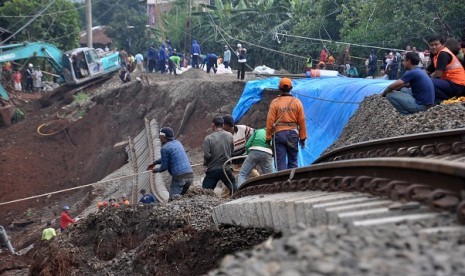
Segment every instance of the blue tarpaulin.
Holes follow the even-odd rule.
[[[380,79],[369,79],[338,77],[331,78],[309,78],[292,80],[293,84],[292,94],[301,101],[304,107],[306,117],[307,135],[306,148],[299,150],[299,166],[307,166],[317,159],[324,150],[336,141],[350,118],[355,112],[365,97],[375,94],[380,94],[392,81]],[[232,114],[236,122],[240,120],[251,107],[262,99],[263,89],[268,88],[278,88],[280,78],[275,77],[267,79],[251,81],[247,82],[242,95],[234,109]]]

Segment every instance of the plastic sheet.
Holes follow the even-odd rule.
[[[343,129],[351,117],[355,112],[365,97],[375,94],[380,94],[387,86],[393,82],[381,79],[369,79],[338,77],[332,78],[316,78],[296,79],[292,81],[293,85],[292,94],[297,98],[301,100],[304,107],[306,117],[307,135],[306,148],[299,150],[298,166],[307,166],[317,159],[324,150],[337,140]],[[243,93],[232,113],[236,122],[240,120],[251,107],[262,99],[263,89],[268,88],[277,89],[280,78],[274,77],[262,80],[249,81],[244,89]]]

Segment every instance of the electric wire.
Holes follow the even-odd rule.
[[[14,33],[10,36],[4,40],[0,42],[0,45],[2,45],[13,37],[20,32],[25,28],[31,24],[33,22],[44,12],[53,4],[57,1],[55,0],[51,0],[49,4],[46,6],[37,14],[32,18],[24,25]]]

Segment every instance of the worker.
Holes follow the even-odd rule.
[[[225,69],[228,69],[230,64],[231,58],[231,51],[230,51],[228,46],[226,44],[224,47],[224,55],[223,62]]]
[[[77,221],[69,216],[69,212],[70,208],[69,206],[65,205],[62,210],[61,215],[60,224],[60,228],[61,232],[64,232],[65,230],[69,225],[69,224],[74,223]]]
[[[175,55],[171,55],[168,60],[169,62],[169,73],[171,74],[173,71],[175,76],[177,75],[177,69],[180,69],[180,62],[181,58],[176,54]]]
[[[253,169],[258,165],[260,166],[262,174],[272,173],[273,171],[272,150],[270,145],[266,141],[266,129],[265,128],[256,130],[248,140],[245,146],[247,157],[244,162],[242,166],[239,174],[238,183],[238,187],[240,187],[242,183],[246,181],[247,178]]]
[[[34,90],[35,92],[39,92],[42,88],[42,80],[43,74],[39,66],[37,66],[37,69],[33,71],[33,84]]]
[[[207,189],[215,189],[218,181],[221,180],[228,188],[231,193],[235,191],[236,183],[234,176],[232,174],[229,164],[224,165],[227,160],[230,159],[233,153],[234,145],[233,135],[223,129],[224,119],[220,116],[215,116],[212,121],[212,126],[213,132],[206,137],[204,141],[204,165],[206,168],[206,174],[202,184],[202,188]]]
[[[238,59],[239,67],[237,73],[237,79],[239,79],[244,80],[245,74],[245,65],[247,61],[246,56],[246,50],[243,48],[241,48],[239,53],[238,55]]]
[[[168,170],[172,177],[169,194],[171,200],[186,193],[193,182],[193,171],[189,161],[189,159],[183,146],[179,141],[175,139],[173,130],[169,127],[163,127],[160,131],[159,138],[161,142],[162,146],[160,151],[161,157],[148,166],[147,170],[152,170],[153,173],[160,173]],[[157,164],[161,165],[157,168],[154,168]]]
[[[207,64],[206,62],[207,68],[207,73],[210,73],[210,70],[213,69],[213,70],[216,75],[217,70],[218,64],[217,65],[218,56],[213,53],[209,53],[206,58],[207,60]]]
[[[131,77],[129,72],[127,68],[123,66],[123,67],[120,68],[119,78],[120,76],[120,78],[123,83],[126,83],[131,81]]]
[[[116,201],[116,199],[114,198],[110,198],[108,202],[110,207],[119,208],[120,206]]]
[[[155,47],[154,45],[151,45],[147,52],[148,64],[148,72],[153,72],[157,67],[156,68],[158,57],[158,51]]]
[[[304,110],[301,101],[289,94],[293,87],[292,82],[289,78],[282,78],[279,83],[279,89],[282,94],[271,102],[267,117],[266,126],[266,138],[267,144],[271,145],[271,140],[273,139],[274,152],[278,171],[297,167],[297,161],[298,147],[299,141],[302,148],[304,148],[307,136]]]
[[[127,196],[122,195],[124,196],[121,196],[121,201],[122,205],[129,206],[130,204],[129,200],[125,197]]]
[[[42,233],[42,237],[41,240],[44,241],[48,241],[52,239],[52,238],[56,236],[56,232],[54,228],[50,226],[53,224],[51,222],[47,222],[47,228],[44,229]]]
[[[140,200],[139,201],[140,203],[145,204],[157,203],[158,202],[154,196],[153,194],[147,193],[145,189],[141,189],[140,192],[140,193],[142,196]]]
[[[465,92],[465,71],[457,57],[446,47],[444,45],[445,42],[443,38],[439,37],[434,37],[429,40],[430,52],[433,56],[433,62],[425,69],[432,79],[435,89],[435,99],[437,103],[455,97],[461,97]]]
[[[123,67],[127,67],[128,65],[128,55],[126,51],[125,52],[124,48],[121,48],[120,52],[119,50],[119,55],[121,63],[122,68]]]
[[[199,68],[199,62],[201,62],[201,49],[199,45],[196,40],[193,40],[191,49],[192,65],[193,68]]]
[[[389,101],[400,113],[405,115],[427,110],[430,107],[434,104],[435,94],[433,82],[423,70],[417,67],[420,61],[419,54],[412,52],[407,52],[402,62],[405,69],[408,70],[401,78],[388,86],[380,96],[386,97]],[[407,84],[409,84],[410,88],[403,87]]]
[[[310,71],[313,67],[313,60],[311,52],[310,53],[309,51],[308,56],[306,60],[306,65],[305,72],[306,72]]]
[[[234,118],[229,114],[223,116],[223,122],[224,120],[223,129],[228,132],[229,132],[233,135],[234,147],[232,157],[235,157],[245,155],[246,151],[246,143],[252,135],[254,131],[254,129],[245,125],[235,125]],[[241,167],[245,160],[245,158],[232,160],[232,172],[239,172],[241,169]],[[223,187],[221,197],[225,198],[230,195],[228,187]],[[259,175],[258,171],[252,168],[251,173],[254,177]]]
[[[97,204],[98,209],[102,209],[106,207],[108,207],[109,203],[106,201],[99,201]]]
[[[142,54],[140,53],[139,53],[135,55],[136,69],[133,71],[137,72],[141,72],[140,73],[144,72],[144,58]]]
[[[162,44],[159,51],[159,60],[158,58],[159,70],[161,74],[164,74],[166,71],[166,59],[167,57],[166,48],[165,44]]]
[[[28,68],[27,68],[25,73],[26,75],[26,92],[32,93],[33,91],[33,64],[29,63]]]
[[[22,91],[22,83],[21,85],[22,76],[21,72],[20,72],[17,70],[15,70],[13,74],[14,87],[15,91]]]

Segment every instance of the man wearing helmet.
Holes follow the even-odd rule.
[[[298,142],[304,149],[307,136],[304,110],[301,101],[290,94],[292,87],[292,81],[288,78],[282,78],[279,84],[279,89],[282,94],[271,102],[267,117],[266,126],[266,140],[267,144],[271,144],[271,140],[273,137],[273,147],[278,171],[297,167]]]
[[[29,63],[28,68],[26,70],[25,76],[26,74],[26,91],[30,93],[34,92],[33,91],[33,64]]]
[[[69,216],[69,213],[70,207],[66,205],[65,207],[64,205],[62,212],[61,211],[60,228],[61,232],[64,232],[67,227],[68,227],[70,223],[75,223],[76,221]]]

